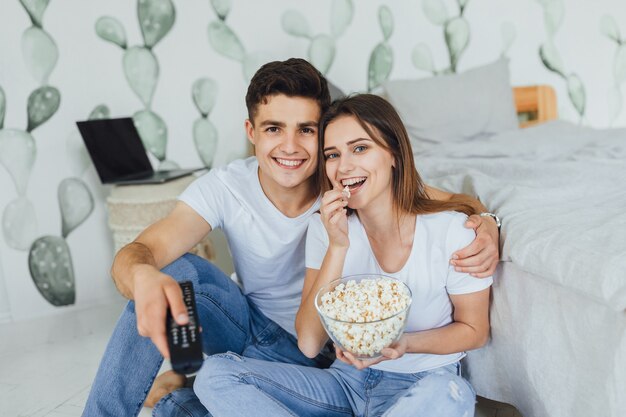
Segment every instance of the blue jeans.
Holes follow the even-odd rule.
[[[359,370],[338,360],[328,369],[318,369],[289,364],[275,364],[228,353],[215,355],[207,359],[196,378],[194,390],[213,417],[252,416],[291,417],[295,416],[320,417],[376,416],[397,417],[473,417],[475,408],[475,392],[468,382],[461,377],[458,363],[419,373],[402,373],[386,372],[373,369]]]
[[[191,254],[187,254],[166,267],[162,271],[179,281],[190,280],[196,293],[197,310],[202,327],[203,350],[208,355],[230,351],[255,358],[271,361],[281,361],[305,366],[328,367],[333,361],[326,356],[329,350],[314,359],[309,359],[300,352],[295,338],[260,312],[247,298],[236,284],[219,269],[206,260]],[[93,384],[82,417],[133,417],[138,414],[161,366],[163,358],[150,339],[138,335],[134,303],[130,301],[118,321],[105,351]],[[154,416],[196,416],[203,417],[208,414],[189,389],[164,397],[154,409]]]

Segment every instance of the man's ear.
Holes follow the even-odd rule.
[[[255,145],[254,128],[253,122],[246,118],[245,123],[245,128],[246,134],[248,139],[252,145]]]

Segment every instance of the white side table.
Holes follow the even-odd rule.
[[[108,216],[108,223],[112,233],[116,253],[125,245],[131,242],[147,227],[169,214],[177,202],[177,198],[197,176],[190,175],[160,184],[126,185],[113,187],[107,200]],[[215,262],[215,253],[210,239],[206,236],[191,252]]]

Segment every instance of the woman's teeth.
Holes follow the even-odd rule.
[[[341,182],[343,186],[352,186],[356,184],[359,184],[365,181],[366,179],[366,177],[354,177],[356,178],[351,178],[342,180]]]

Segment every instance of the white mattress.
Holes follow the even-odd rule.
[[[461,144],[435,145],[416,156],[416,166],[427,184],[447,190],[477,195],[489,209],[496,212],[503,219],[501,263],[495,281],[491,313],[492,339],[486,348],[469,353],[467,362],[472,382],[481,396],[514,404],[525,417],[626,417],[626,129],[598,130],[576,126],[565,122],[552,122],[533,128],[515,131]]]
[[[571,290],[552,283],[544,278],[523,271],[511,261],[500,264],[494,284],[491,311],[491,340],[484,348],[468,353],[465,363],[467,374],[478,394],[487,398],[512,404],[526,417],[626,417],[626,315]]]

